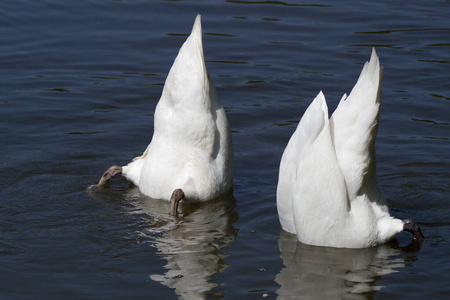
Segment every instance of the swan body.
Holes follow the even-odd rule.
[[[173,191],[180,188],[184,193],[183,197],[186,201],[199,202],[213,199],[228,191],[232,188],[233,173],[233,157],[231,137],[231,133],[224,109],[219,100],[213,83],[206,69],[203,51],[201,25],[201,18],[199,14],[195,20],[191,34],[182,46],[170,70],[154,115],[154,131],[152,139],[142,156],[136,158],[126,166],[118,167],[117,173],[121,173],[130,181],[137,185],[142,193],[152,198],[170,200]],[[109,178],[105,180],[97,185],[102,186]]]
[[[328,110],[324,95],[321,91],[304,113],[283,154],[280,165],[277,192],[277,206],[280,223],[285,231],[295,234],[300,242],[312,245],[351,248],[365,248],[386,242],[394,238],[397,234],[405,229],[404,221],[391,217],[386,202],[382,197],[377,184],[375,163],[375,142],[378,126],[381,90],[382,72],[377,54],[373,48],[370,61],[366,62],[355,86],[348,97],[344,95],[332,116],[328,119]]]

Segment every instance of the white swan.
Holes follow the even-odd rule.
[[[206,69],[203,51],[201,25],[201,16],[197,15],[191,34],[182,46],[167,77],[161,97],[157,105],[154,116],[154,132],[152,140],[142,156],[136,158],[126,166],[112,166],[104,173],[97,186],[101,187],[112,177],[120,173],[137,186],[143,194],[156,199],[172,199],[171,214],[176,215],[178,202],[182,199],[194,202],[200,202],[213,199],[228,191],[232,188],[233,173],[233,157],[231,137],[231,133],[224,109],[219,100],[214,86]]]
[[[277,192],[277,207],[281,226],[285,231],[295,234],[300,242],[310,245],[352,248],[361,248],[373,246],[390,240],[403,230],[412,232],[415,240],[423,240],[423,236],[418,226],[411,220],[399,220],[390,216],[386,202],[382,197],[377,184],[375,164],[375,151],[374,147],[378,125],[381,90],[382,72],[378,57],[373,49],[370,61],[366,63],[356,84],[348,97],[344,95],[330,120],[324,95],[321,91],[305,112],[287,146],[281,159]]]

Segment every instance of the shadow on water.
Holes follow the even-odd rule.
[[[279,296],[278,299],[372,299],[374,294],[384,286],[376,285],[376,281],[380,280],[382,276],[397,272],[397,269],[405,267],[407,263],[401,253],[415,251],[419,248],[399,247],[396,241],[386,244],[364,249],[351,249],[322,247],[306,245],[298,242],[296,236],[281,230],[279,241],[279,246],[284,266],[274,280],[281,286],[277,292]]]
[[[206,298],[211,289],[220,286],[219,282],[214,282],[214,276],[230,266],[224,260],[229,254],[224,251],[236,240],[237,231],[232,224],[239,218],[235,211],[236,201],[231,191],[216,199],[203,203],[190,204],[180,203],[179,211],[180,216],[176,219],[168,214],[170,207],[169,201],[151,199],[141,194],[136,186],[125,191],[124,205],[128,207],[128,212],[132,214],[139,214],[148,221],[137,234],[138,242],[149,243],[156,248],[159,256],[167,261],[164,272],[162,269],[160,274],[149,274],[151,279],[173,289],[180,299],[199,299]]]

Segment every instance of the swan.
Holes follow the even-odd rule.
[[[142,155],[133,159],[130,163],[125,166],[114,165],[106,170],[96,186],[101,188],[113,177],[120,174],[137,186],[142,193],[154,199],[166,199],[171,201],[171,207],[170,214],[176,216],[179,201],[183,200],[187,202],[201,202],[213,199],[231,190],[233,178],[233,157],[231,133],[225,111],[218,98],[216,90],[206,68],[203,51],[201,21],[201,16],[197,15],[190,35],[182,46],[167,76],[161,97],[156,107],[154,117],[154,133],[150,143]]]
[[[277,207],[279,219],[283,230],[297,235],[297,239],[304,244],[343,248],[366,248],[387,242],[404,230],[413,233],[413,241],[423,241],[424,238],[418,225],[410,219],[402,220],[390,216],[387,203],[381,195],[376,179],[375,142],[378,126],[381,92],[382,71],[376,51],[372,49],[370,61],[365,63],[358,80],[348,97],[345,93],[331,118],[328,118],[328,109],[322,90],[306,110],[282,155],[279,171],[279,178],[277,188]]]

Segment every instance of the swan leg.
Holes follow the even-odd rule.
[[[114,165],[110,167],[103,173],[103,174],[97,185],[97,187],[102,187],[112,178],[117,175],[122,173],[122,167],[120,166]]]
[[[411,219],[406,219],[402,221],[404,226],[402,230],[410,232],[413,236],[413,241],[416,242],[423,242],[425,238],[424,237],[418,224],[416,223]]]
[[[171,202],[171,206],[170,215],[177,217],[178,215],[178,210],[177,212],[179,202],[183,199],[184,199],[185,195],[182,189],[175,189],[173,193],[172,194],[170,201]]]

